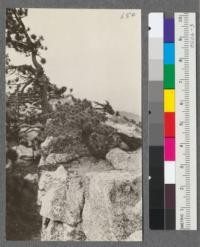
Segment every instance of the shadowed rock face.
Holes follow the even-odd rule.
[[[20,174],[12,169],[11,171],[7,170],[6,173],[6,240],[21,240],[40,239],[40,229],[42,222],[41,216],[39,215],[38,208],[36,204],[37,198],[37,185],[36,181],[25,179],[22,174]]]
[[[142,152],[134,153],[128,153],[119,149],[113,149],[109,155],[108,161],[104,160],[99,161],[93,158],[87,157],[61,165],[57,163],[57,168],[53,171],[41,170],[41,173],[38,186],[38,202],[41,206],[40,213],[43,219],[41,235],[41,240],[57,240],[61,241],[74,240],[91,240],[98,241],[135,239],[139,241],[141,238],[142,220],[141,191],[141,168],[139,163],[135,170],[131,167],[132,163],[139,162],[134,156],[140,156]],[[123,151],[123,162],[119,167],[115,164],[120,161],[112,158],[120,157]]]

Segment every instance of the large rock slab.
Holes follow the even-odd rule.
[[[78,155],[74,153],[69,153],[71,154],[66,153],[60,154],[52,153],[48,155],[45,161],[45,165],[49,165],[64,164],[68,163],[79,158],[79,155]]]
[[[137,126],[135,124],[129,123],[126,121],[126,123],[121,123],[120,121],[120,123],[116,121],[116,122],[111,119],[108,119],[105,123],[105,124],[114,128],[119,132],[117,133],[122,133],[126,135],[126,136],[138,138],[141,138],[141,130],[139,130]]]
[[[67,180],[68,174],[66,170],[65,170],[63,166],[59,166],[55,171],[41,171],[41,172],[38,185],[38,199],[37,201],[38,205],[41,205],[42,201],[42,199],[50,189],[55,187],[56,188],[60,186],[65,186]]]
[[[142,218],[139,210],[135,208],[138,203],[141,199],[141,177],[138,177],[127,171],[120,171],[112,170],[114,171],[98,172],[91,172],[86,175],[86,183],[85,204],[83,210],[83,230],[88,240],[97,241],[113,241],[124,240],[137,231],[141,229],[142,225]]]
[[[44,217],[49,218],[55,221],[59,221],[63,222],[64,216],[64,212],[66,195],[66,191],[65,186],[58,185],[50,188],[47,192],[42,198],[41,208],[40,211],[40,215]]]
[[[115,169],[124,170],[134,171],[134,174],[141,175],[142,163],[142,156],[141,149],[139,149],[133,152],[126,152],[118,148],[114,148],[107,153],[106,158],[112,165]]]
[[[81,222],[81,214],[83,207],[84,202],[84,198],[83,191],[84,193],[82,178],[78,176],[72,177],[64,175],[64,170],[62,175],[61,167],[59,173],[57,171],[52,174],[51,172],[45,173],[43,175],[43,179],[40,180],[39,186],[40,192],[40,196],[39,200],[41,205],[40,215],[44,217],[55,221],[65,222],[69,225],[74,226]]]
[[[48,218],[54,221],[58,221],[67,223],[68,225],[75,226],[79,223],[81,222],[81,213],[83,208],[84,200],[83,193],[83,189],[81,181],[78,179],[76,180],[74,179],[70,181],[69,182],[68,186],[62,185],[55,186],[50,189],[42,199],[41,209],[40,212],[41,216]]]
[[[82,221],[82,212],[84,205],[84,193],[83,182],[81,177],[74,177],[71,179],[69,179],[68,183],[68,187],[66,192],[65,209],[65,214],[63,222],[67,222],[67,224],[71,226],[75,226]]]
[[[70,167],[67,169],[69,173],[75,174],[83,177],[89,172],[94,171],[99,172],[104,171],[113,170],[113,167],[108,161],[104,160],[96,160],[95,158],[91,157],[83,157],[75,161],[74,161],[70,163]]]
[[[138,167],[130,168],[124,161],[132,160],[134,151],[128,153],[118,149],[113,149],[109,155],[108,160],[100,160],[90,157],[82,157],[62,165],[56,164],[58,167],[55,171],[41,170],[38,186],[38,202],[41,206],[40,211],[43,221],[41,239],[45,241],[90,240],[93,241],[132,241],[140,241],[142,232],[142,212],[141,189],[141,163],[138,163]],[[116,159],[116,151],[119,157],[123,156],[123,160]],[[122,163],[119,170],[117,162]],[[63,154],[63,157],[68,157],[68,154]],[[45,163],[45,157],[40,163]],[[66,158],[61,160],[65,162]]]

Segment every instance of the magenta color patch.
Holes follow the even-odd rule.
[[[165,138],[164,145],[164,151],[165,161],[174,161],[175,159],[175,138]]]

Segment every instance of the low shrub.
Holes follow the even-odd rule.
[[[55,112],[48,114],[49,119],[44,129],[43,136],[44,140],[48,136],[56,137],[53,142],[53,147],[52,152],[59,153],[76,153],[80,155],[92,155],[99,158],[104,158],[106,154],[112,146],[116,146],[117,142],[113,136],[114,133],[116,132],[114,128],[101,124],[107,120],[105,112],[96,110],[92,105],[91,101],[85,100],[75,99],[73,105],[67,104],[58,104]]]

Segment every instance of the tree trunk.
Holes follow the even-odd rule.
[[[50,107],[48,101],[48,79],[44,72],[43,67],[38,63],[37,58],[35,53],[32,53],[32,61],[37,71],[38,77],[38,81],[40,85],[41,91],[41,103],[42,113],[48,113],[50,109]]]
[[[48,113],[50,109],[50,108],[48,100],[47,88],[48,86],[48,80],[45,74],[42,74],[44,75],[40,78],[41,80],[41,101],[42,113]]]

